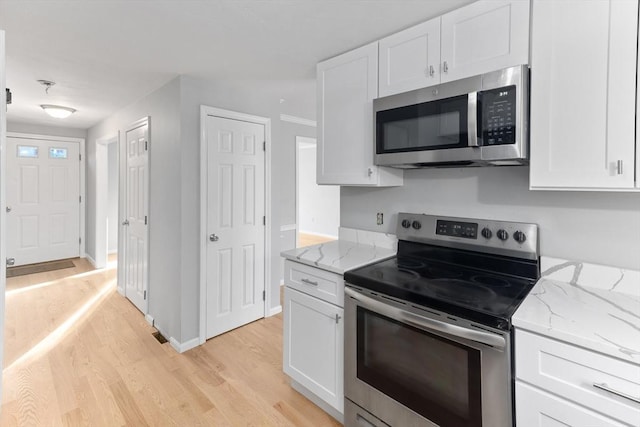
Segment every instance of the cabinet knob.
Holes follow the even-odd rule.
[[[369,167],[367,170],[367,173],[370,178],[373,174],[373,168]]]
[[[623,160],[617,160],[616,165],[616,171],[617,175],[622,175],[623,173]]]
[[[340,319],[341,319],[341,316],[337,314],[335,314],[335,323],[338,324]]]
[[[428,75],[431,77],[433,77],[435,73],[435,71],[433,65],[430,65],[428,71]]]
[[[447,61],[444,61],[443,64],[443,72],[446,73],[448,72],[448,65]]]

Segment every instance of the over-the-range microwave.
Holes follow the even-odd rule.
[[[528,150],[529,69],[526,64],[438,85],[376,99],[373,103],[374,113],[375,161],[377,165],[404,168],[451,166],[517,165],[528,164]]]

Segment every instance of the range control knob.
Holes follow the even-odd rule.
[[[525,233],[522,232],[518,230],[519,231],[514,232],[513,237],[517,242],[521,244],[525,242],[526,241],[526,237]]]
[[[491,230],[490,229],[485,227],[481,230],[481,234],[484,238],[489,239],[491,238],[493,234]]]
[[[412,227],[417,230],[419,230],[421,227],[421,223],[419,221],[415,220],[414,220],[412,224]]]
[[[401,226],[406,229],[410,228],[411,226],[411,221],[406,219],[401,222]]]
[[[508,232],[503,229],[501,229],[497,231],[497,236],[500,240],[505,241],[509,238],[509,236]]]

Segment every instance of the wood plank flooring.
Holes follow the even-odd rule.
[[[299,233],[298,236],[298,248],[303,247],[309,246],[317,244],[324,243],[335,240],[335,239],[317,235],[313,234]]]
[[[0,413],[0,426],[280,426],[340,426],[340,424],[290,387],[288,379],[282,372],[282,319],[280,315],[258,321],[210,340],[203,345],[182,354],[176,353],[168,343],[161,344],[151,335],[155,330],[146,323],[142,314],[115,290],[115,268],[94,271],[86,260],[75,260],[77,268],[16,277],[7,280],[5,320],[5,344],[2,407]]]

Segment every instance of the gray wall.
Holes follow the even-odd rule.
[[[346,187],[341,188],[341,226],[388,232],[395,232],[397,213],[402,211],[444,215],[485,218],[537,223],[540,228],[540,247],[542,255],[640,270],[640,193],[622,193],[547,191],[528,191],[528,167],[497,167],[493,168],[474,168],[426,169],[405,171],[405,186],[396,188],[373,189]],[[385,224],[376,227],[376,212],[384,212]]]
[[[61,137],[84,138],[86,141],[87,135],[87,130],[83,129],[37,125],[15,122],[7,122],[7,132],[26,133]]]
[[[107,205],[108,213],[107,218],[108,228],[107,243],[108,253],[112,253],[117,251],[118,239],[118,177],[119,170],[118,167],[118,144],[112,143],[107,146],[108,152],[108,188]]]
[[[93,250],[96,225],[95,220],[95,150],[96,140],[113,134],[120,130],[120,164],[124,164],[124,137],[129,124],[150,115],[150,156],[149,160],[150,190],[149,221],[150,225],[149,252],[149,314],[153,316],[157,327],[166,335],[182,342],[180,311],[176,308],[180,302],[181,274],[183,255],[181,241],[180,225],[182,221],[181,190],[181,159],[182,147],[180,135],[180,114],[179,101],[180,79],[174,79],[163,87],[132,105],[125,108],[88,130],[87,144],[87,249]]]

